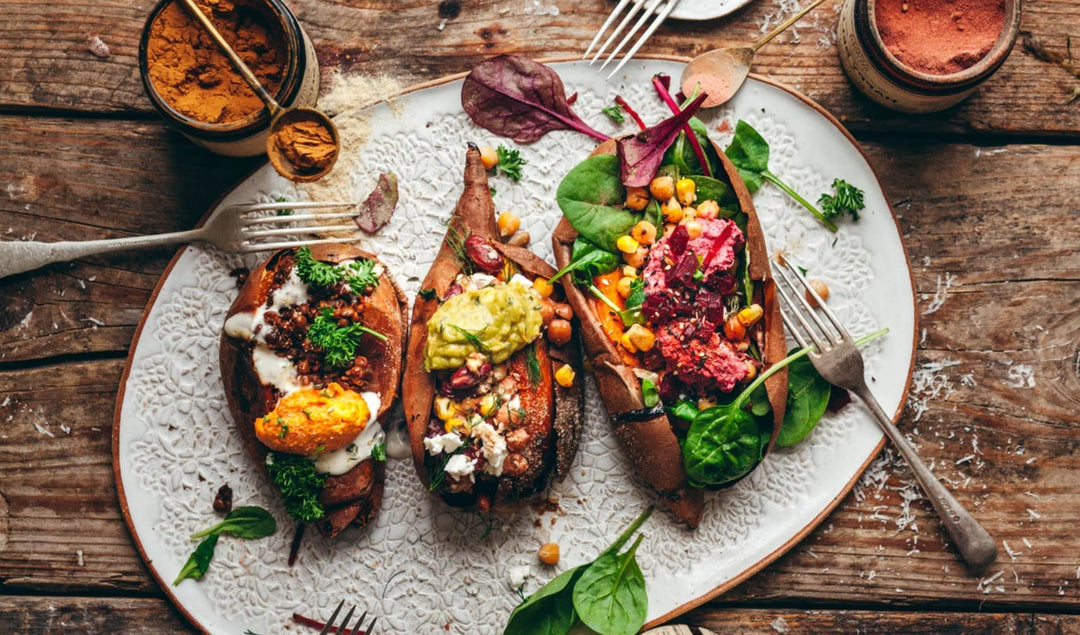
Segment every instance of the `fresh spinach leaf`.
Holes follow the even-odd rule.
[[[644,577],[636,560],[635,553],[643,538],[639,536],[631,547],[625,553],[603,555],[590,565],[573,587],[573,602],[574,608],[582,622],[594,631],[608,635],[635,635],[645,623],[648,607]]]
[[[726,183],[717,179],[698,175],[686,176],[695,183],[696,196],[699,203],[708,200],[716,201],[720,208],[719,218],[730,218],[739,212],[738,201]]]
[[[734,404],[713,406],[702,411],[696,416],[687,434],[684,444],[684,466],[691,484],[698,487],[722,485],[734,481],[748,473],[761,459],[763,448],[757,420],[747,411]]]
[[[572,251],[571,262],[548,281],[553,282],[567,273],[572,273],[575,281],[579,284],[589,285],[594,277],[606,274],[618,267],[621,261],[620,257],[616,254],[601,248],[579,236],[574,242]]]
[[[649,408],[656,406],[660,401],[659,390],[655,382],[645,377],[642,381],[642,389],[644,405]]]
[[[703,174],[703,170],[692,145],[684,132],[679,136],[668,150],[660,165],[666,168],[665,173],[676,178],[689,177]],[[721,173],[719,160],[709,139],[707,126],[699,118],[691,117],[689,124],[702,148],[710,167],[711,173],[715,175]]]
[[[508,623],[504,631],[504,635],[564,635],[570,631],[577,619],[572,598],[573,587],[588,565],[581,565],[564,572],[529,597],[512,612]]]
[[[743,120],[739,120],[736,125],[734,138],[725,153],[736,167],[751,193],[757,192],[764,180],[772,183],[785,192],[818,218],[826,228],[835,233],[838,229],[835,223],[770,171],[768,165],[770,150],[768,143],[755,129]]]
[[[587,159],[577,165],[562,179],[556,193],[557,204],[570,223],[584,239],[613,254],[619,252],[616,243],[619,237],[627,234],[640,219],[639,215],[620,207],[625,202],[626,192],[619,175],[619,158],[612,155],[598,155]]]
[[[235,509],[231,512],[219,523],[209,528],[192,535],[192,539],[198,539],[206,536],[224,533],[240,538],[251,539],[263,538],[274,533],[276,529],[276,522],[266,509],[256,506],[244,506]]]
[[[214,533],[205,538],[196,548],[180,571],[173,583],[174,587],[184,580],[188,578],[198,580],[205,574],[213,557],[218,538],[218,534]]]
[[[651,197],[644,211],[644,220],[648,222],[657,228],[663,228],[663,223],[662,212],[660,204],[656,199]]]
[[[645,320],[642,314],[642,309],[641,304],[632,307],[628,302],[625,308],[620,308],[598,288],[591,283],[588,288],[591,294],[602,302],[612,311],[616,314],[627,328],[635,324],[644,324]]]
[[[831,393],[832,387],[814,368],[809,359],[801,358],[791,363],[788,368],[788,396],[784,419],[776,443],[781,447],[787,447],[796,444],[808,435],[819,422],[826,410]]]

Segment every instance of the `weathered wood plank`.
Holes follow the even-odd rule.
[[[33,633],[43,635],[62,635],[68,633],[120,633],[137,635],[142,634],[173,633],[198,633],[165,599],[73,597],[38,596],[6,597],[0,605],[0,633]]]
[[[290,3],[317,47],[324,70],[334,67],[393,76],[406,85],[465,70],[488,55],[507,52],[538,57],[581,54],[613,6],[607,0],[561,3],[558,15],[538,15],[525,4],[494,0],[460,3],[460,16],[443,22],[436,2],[298,0]],[[45,108],[91,113],[152,113],[137,73],[137,43],[149,6],[111,0],[96,3],[93,13],[74,2],[33,3],[22,0],[6,1],[6,19],[0,26],[0,109],[17,110]],[[1066,101],[1080,81],[1063,68],[1039,60],[1019,44],[1003,68],[965,104],[944,114],[920,117],[898,116],[874,105],[854,92],[841,71],[832,37],[836,19],[835,2],[815,11],[795,32],[786,34],[760,52],[755,69],[804,90],[857,130],[892,131],[899,122],[907,132],[976,132],[1080,136],[1080,110]],[[780,0],[763,0],[725,18],[704,23],[668,22],[645,45],[643,53],[695,55],[724,41],[748,42],[760,36],[766,24],[779,22]],[[1068,32],[1075,34],[1080,23],[1074,0],[1050,0],[1025,4],[1023,26],[1054,52],[1065,54]],[[87,37],[97,35],[109,46],[110,56],[100,59],[89,51]]]

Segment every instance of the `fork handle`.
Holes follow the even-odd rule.
[[[997,547],[993,538],[941,483],[921,459],[914,448],[901,433],[867,387],[864,382],[853,390],[873,413],[882,429],[910,466],[915,476],[965,560],[975,570],[980,570],[990,565],[997,558]]]
[[[146,236],[142,236],[86,241],[61,241],[57,242],[15,241],[0,242],[0,278],[33,270],[51,263],[73,260],[86,256],[137,248],[160,246],[189,242],[199,239],[203,233],[197,229],[193,230]]]

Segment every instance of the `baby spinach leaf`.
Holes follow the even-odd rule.
[[[214,533],[205,538],[196,548],[180,571],[173,583],[174,587],[182,581],[189,578],[197,580],[201,578],[206,572],[213,557],[218,538],[218,534]]]
[[[835,233],[838,228],[834,222],[770,171],[768,165],[770,151],[768,143],[755,129],[743,120],[739,120],[736,125],[734,138],[725,153],[736,167],[751,193],[757,192],[763,181],[769,181],[785,192],[818,218],[827,229]]]
[[[477,125],[499,135],[508,137],[519,143],[534,142],[552,130],[574,129],[601,141],[609,138],[587,125],[572,110],[566,96],[564,86],[558,74],[549,67],[526,58],[507,55],[500,55],[477,64],[466,78],[462,87],[461,100],[463,109]]]
[[[691,484],[699,487],[722,485],[740,478],[749,472],[761,459],[763,448],[756,419],[737,402],[731,404],[714,406],[700,412],[695,418],[684,443],[684,466]]]
[[[548,281],[553,282],[567,273],[572,273],[575,281],[580,284],[590,284],[594,277],[611,272],[620,264],[621,260],[618,255],[600,248],[579,236],[574,242],[572,251],[571,262]]]
[[[719,218],[730,218],[739,212],[738,201],[727,184],[722,181],[713,178],[697,175],[686,176],[695,183],[696,194],[698,203],[707,200],[715,200],[720,207]]]
[[[231,512],[219,523],[209,528],[192,535],[191,539],[196,539],[211,535],[215,535],[225,533],[239,538],[252,539],[262,538],[273,534],[276,529],[276,522],[266,509],[256,506],[243,506],[235,509]]]
[[[633,136],[619,139],[617,143],[617,152],[620,164],[620,179],[625,186],[647,186],[655,176],[668,149],[679,135],[681,129],[700,107],[706,95],[701,95],[690,103],[679,113]]]
[[[639,536],[629,550],[622,554],[608,554],[600,557],[588,567],[574,586],[573,593],[573,605],[581,621],[594,631],[608,635],[635,635],[645,623],[648,607],[644,577],[636,561],[635,553],[643,538]]]
[[[620,207],[625,202],[626,191],[619,177],[619,159],[611,155],[597,155],[589,158],[578,164],[562,179],[556,193],[556,200],[561,210],[575,230],[586,240],[611,253],[618,253],[616,242],[619,237],[626,234],[640,219],[639,215]]]
[[[788,396],[784,419],[776,443],[781,447],[787,447],[796,444],[808,435],[819,422],[826,410],[833,387],[819,375],[808,358],[802,358],[791,363],[788,368]]]
[[[658,228],[663,228],[662,211],[659,203],[655,198],[651,198],[644,211],[644,220]]]
[[[577,618],[572,601],[572,592],[575,584],[588,565],[581,565],[564,572],[530,596],[512,612],[508,623],[504,631],[504,635],[565,635],[573,626]]]
[[[700,175],[704,172],[692,144],[683,131],[667,151],[661,164],[662,168],[666,168],[665,173],[677,179],[685,176]],[[692,117],[688,123],[703,150],[711,169],[711,174],[720,174],[720,165],[714,148],[709,140],[707,126],[698,118]]]

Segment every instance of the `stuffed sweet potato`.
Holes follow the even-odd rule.
[[[512,509],[517,503],[543,491],[551,476],[564,477],[577,450],[583,410],[576,322],[569,305],[558,301],[561,291],[545,283],[555,270],[528,250],[500,243],[487,176],[476,147],[471,145],[466,153],[465,188],[450,220],[447,234],[414,304],[403,385],[403,398],[415,467],[422,481],[451,505],[480,511]]]
[[[248,449],[283,494],[286,510],[297,522],[317,524],[331,538],[350,525],[362,527],[375,517],[383,494],[385,450],[382,421],[398,396],[407,324],[405,296],[375,256],[344,244],[278,251],[251,272],[227,315],[219,355],[227,403]]]
[[[782,423],[787,391],[786,371],[779,371],[764,382],[764,390],[743,393],[758,375],[785,355],[784,333],[763,236],[748,191],[731,162],[711,144],[704,144],[714,178],[703,176],[700,162],[684,142],[672,146],[648,187],[624,187],[614,140],[603,144],[564,178],[556,195],[564,216],[553,235],[554,251],[567,297],[579,317],[585,350],[616,435],[642,477],[659,493],[662,503],[691,528],[701,521],[704,488],[728,486],[752,471],[772,446]]]

